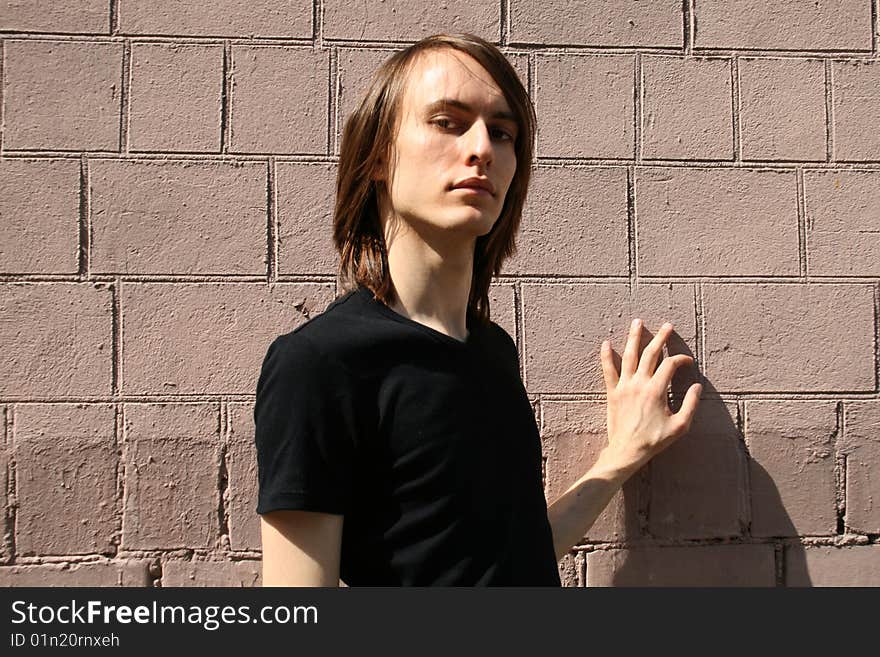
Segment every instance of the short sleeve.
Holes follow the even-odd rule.
[[[284,509],[317,511],[344,515],[351,495],[357,427],[356,406],[350,376],[334,359],[325,357],[307,337],[295,332],[277,337],[267,350],[258,381],[254,410],[255,436],[258,471],[258,514]]]

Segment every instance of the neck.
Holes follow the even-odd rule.
[[[471,290],[475,237],[436,231],[419,231],[402,221],[385,223],[385,239],[394,297],[391,307],[398,313],[457,339],[464,340],[468,334],[466,322],[468,301]]]

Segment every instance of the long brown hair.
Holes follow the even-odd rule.
[[[391,56],[375,71],[370,85],[357,108],[345,121],[338,164],[333,232],[334,243],[340,255],[339,282],[343,292],[356,288],[359,284],[370,289],[377,298],[389,305],[393,294],[384,237],[380,221],[376,182],[371,175],[387,155],[396,136],[397,120],[409,72],[421,53],[431,50],[450,48],[466,53],[482,65],[501,89],[518,123],[518,131],[515,143],[517,166],[500,214],[491,231],[476,240],[468,308],[483,324],[490,320],[488,290],[492,278],[500,273],[502,263],[516,252],[515,237],[519,227],[531,173],[533,150],[533,138],[536,122],[534,107],[514,68],[495,46],[475,35],[465,34],[438,34],[423,39]]]

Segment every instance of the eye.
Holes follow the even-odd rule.
[[[495,129],[495,132],[500,134],[503,135],[505,140],[508,141],[514,141],[515,139],[511,133],[505,130],[501,129]]]
[[[451,129],[449,125],[440,125],[443,124],[455,124],[449,119],[444,117],[440,117],[431,121],[431,123],[438,125],[441,129]]]

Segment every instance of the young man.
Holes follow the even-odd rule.
[[[665,323],[642,351],[640,322],[633,322],[621,360],[604,341],[600,354],[607,389],[609,441],[595,465],[548,508],[542,489],[540,436],[519,374],[517,349],[509,334],[488,319],[488,284],[512,251],[529,180],[535,112],[512,67],[495,47],[472,35],[437,35],[400,52],[382,66],[358,109],[346,123],[339,163],[334,238],[341,257],[342,294],[323,313],[271,343],[261,370],[255,408],[264,585],[366,585],[560,585],[556,563],[586,532],[626,478],[689,429],[700,395],[699,383],[688,389],[678,414],[668,409],[666,391],[675,370],[693,359],[677,354],[656,365],[672,327]]]

